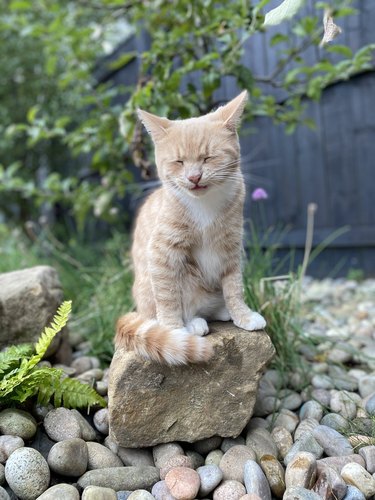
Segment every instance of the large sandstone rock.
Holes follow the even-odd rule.
[[[44,328],[50,321],[61,303],[63,296],[61,285],[56,270],[48,266],[38,266],[28,269],[0,274],[0,348],[12,344],[35,342]],[[60,342],[60,339],[56,339],[54,343],[55,351]]]
[[[115,354],[110,368],[109,401],[110,435],[122,447],[144,447],[172,441],[185,441],[192,442],[216,435],[227,437],[235,437],[239,435],[251,417],[256,398],[257,384],[263,370],[274,354],[274,348],[268,336],[263,332],[247,332],[236,327],[231,323],[212,323],[211,333],[207,338],[212,342],[215,353],[213,359],[206,364],[170,367],[143,360],[132,353],[120,349]]]

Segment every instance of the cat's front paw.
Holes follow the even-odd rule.
[[[252,331],[261,330],[265,328],[266,322],[262,315],[256,312],[252,312],[247,315],[240,318],[238,321],[234,320],[234,324],[240,328],[245,330]]]
[[[187,323],[186,327],[189,333],[194,334],[192,335],[202,336],[206,335],[209,331],[209,328],[206,320],[202,318],[196,317],[191,320],[191,321]]]

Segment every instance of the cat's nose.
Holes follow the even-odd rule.
[[[202,176],[201,174],[192,174],[194,175],[189,175],[188,178],[189,181],[195,184],[198,184]]]

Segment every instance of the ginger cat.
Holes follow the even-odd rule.
[[[117,322],[115,344],[148,359],[173,365],[207,361],[212,355],[211,343],[204,337],[209,331],[207,320],[233,321],[240,328],[251,331],[263,329],[267,323],[261,315],[250,310],[244,302],[241,268],[241,258],[245,188],[240,168],[240,146],[236,130],[247,100],[247,92],[244,91],[226,105],[202,117],[172,121],[138,109],[138,114],[154,142],[156,163],[162,186],[150,195],[140,210],[135,227],[132,251],[135,274],[133,292],[137,311],[122,316]]]

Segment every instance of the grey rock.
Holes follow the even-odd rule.
[[[274,457],[270,455],[264,455],[260,461],[260,465],[266,477],[273,495],[278,498],[282,498],[285,491],[285,474],[284,469],[278,460]]]
[[[116,491],[117,499],[118,500],[128,500],[129,497],[132,492],[130,491],[118,491],[117,493]]]
[[[365,500],[365,496],[363,494],[359,489],[354,486],[350,485],[348,485],[346,494],[343,498],[343,500]]]
[[[360,378],[358,384],[359,392],[362,398],[364,398],[375,392],[375,375],[367,375],[365,376]]]
[[[123,463],[119,457],[106,447],[96,442],[87,442],[88,458],[88,470],[108,468],[111,467],[119,467],[123,466]]]
[[[254,407],[253,414],[256,417],[263,417],[275,412],[280,408],[281,403],[280,399],[274,396],[267,396],[263,397],[260,393],[259,395],[258,393],[256,402]]]
[[[311,432],[307,432],[301,436],[299,440],[295,441],[295,442],[284,459],[284,464],[287,465],[299,452],[303,451],[311,453],[318,459],[323,455],[323,450],[322,446],[318,443],[314,437]]]
[[[167,485],[166,485],[164,480],[155,483],[153,487],[152,486],[151,494],[154,496],[155,500],[177,500],[171,494],[168,489]]]
[[[153,458],[152,453],[149,449],[135,449],[119,447],[117,453],[120,458],[125,466],[140,466],[145,465],[154,466],[154,462]]]
[[[154,496],[149,492],[146,490],[137,490],[133,492],[132,492],[128,498],[130,500],[154,500]]]
[[[95,430],[86,419],[78,410],[74,409],[70,410],[71,414],[75,417],[79,425],[81,432],[81,438],[85,440],[86,441],[95,441],[97,436],[96,437],[96,432]]]
[[[71,363],[71,368],[73,368],[76,370],[76,374],[79,375],[90,370],[94,368],[99,368],[100,364],[100,362],[97,357],[87,356],[81,356],[77,358]]]
[[[198,468],[197,472],[200,478],[200,483],[199,496],[203,497],[207,495],[213,491],[223,478],[223,473],[221,469],[216,465],[205,465]]]
[[[292,460],[287,465],[285,473],[285,481],[286,489],[295,486],[310,489],[312,488],[315,482],[317,468],[315,456],[307,452],[300,452],[294,456]]]
[[[371,474],[375,473],[375,445],[370,445],[372,446],[366,446],[359,449],[359,454],[364,458],[365,462],[365,467],[367,471]]]
[[[312,430],[318,426],[319,426],[319,422],[313,418],[307,418],[303,420],[302,420],[298,427],[297,428],[294,434],[294,438],[295,440],[299,440],[306,432],[312,432]]]
[[[246,436],[246,446],[250,447],[255,453],[258,460],[260,460],[263,455],[271,455],[276,457],[278,454],[278,449],[269,431],[263,428],[259,428],[248,432]]]
[[[73,486],[69,484],[64,483],[60,483],[53,486],[49,488],[40,496],[39,496],[37,500],[79,500],[80,496],[78,490]]]
[[[177,467],[184,467],[192,469],[193,467],[191,458],[188,457],[184,455],[177,455],[179,456],[172,457],[168,460],[162,469],[160,469],[160,480],[164,480],[169,471]]]
[[[312,491],[302,487],[293,487],[286,489],[285,493],[283,497],[283,500],[321,500],[321,497],[316,493]]]
[[[352,419],[356,416],[357,410],[357,405],[359,405],[361,401],[357,394],[346,391],[332,391],[331,396],[330,407],[333,412],[338,413],[342,416],[347,419]]]
[[[367,499],[375,494],[375,480],[370,473],[365,470],[362,466],[357,463],[348,463],[343,467],[341,471],[341,475],[345,482],[352,485],[357,487],[364,495]]]
[[[358,389],[358,382],[356,379],[345,374],[346,375],[342,375],[333,378],[333,381],[336,389],[338,390],[357,391]]]
[[[328,360],[332,362],[339,363],[345,363],[349,362],[352,358],[352,351],[351,353],[348,345],[345,349],[345,344],[342,344],[342,347],[336,347],[329,351],[328,356]]]
[[[287,429],[291,433],[293,433],[299,423],[299,419],[297,415],[293,412],[284,408],[277,414],[275,419],[273,414],[268,417],[273,424],[273,427],[283,427]]]
[[[103,408],[95,412],[93,420],[95,426],[98,431],[105,435],[108,435],[109,431],[108,413],[108,409],[107,408]]]
[[[0,462],[5,463],[5,462],[13,451],[24,446],[24,442],[22,438],[12,435],[2,435],[0,438],[0,457],[4,458],[0,460]]]
[[[374,416],[375,414],[375,394],[369,397],[369,398],[366,402],[365,407],[366,411],[370,416]]]
[[[115,491],[112,488],[95,486],[87,486],[84,490],[82,494],[82,500],[117,500],[117,496]]]
[[[70,410],[61,407],[50,411],[46,416],[44,422],[44,427],[47,434],[53,441],[62,441],[66,439],[77,438],[81,438],[81,429],[76,417]]]
[[[268,369],[264,374],[261,380],[261,382],[266,381],[272,384],[276,389],[280,389],[284,386],[285,386],[283,378],[278,370],[272,369]]]
[[[263,500],[271,500],[271,493],[269,484],[265,475],[261,468],[254,460],[250,460],[245,463],[244,470],[244,481],[247,494],[253,494],[257,495]]]
[[[245,443],[245,439],[241,436],[236,437],[238,438],[224,438],[221,444],[220,448],[224,453],[228,451],[231,447],[238,445],[244,445]]]
[[[317,463],[318,475],[328,466],[335,469],[340,475],[342,469],[346,464],[354,462],[360,464],[363,468],[365,465],[365,461],[361,456],[357,454],[352,455],[332,457],[328,457],[318,460],[317,459]]]
[[[33,411],[32,409],[33,414],[36,418],[39,421],[43,421],[48,412],[52,410],[54,408],[52,404],[47,404],[46,406],[35,403],[33,406]]]
[[[334,429],[330,427],[322,425],[320,425],[314,429],[313,429],[312,433],[317,442],[321,445],[325,452],[327,456],[342,456],[349,455],[353,454],[353,448],[349,442],[344,436]]]
[[[339,432],[341,432],[347,429],[348,425],[348,420],[346,419],[342,416],[336,413],[328,413],[323,417],[321,421],[321,425],[324,425],[332,428]]]
[[[5,435],[12,435],[17,436],[25,440],[29,440],[35,435],[37,428],[37,423],[34,417],[25,411],[11,408],[4,410],[0,412],[0,432]]]
[[[243,445],[238,445],[231,448],[225,453],[220,462],[219,466],[223,473],[224,480],[234,480],[243,483],[244,479],[244,466],[247,461],[251,460],[255,460],[256,456],[255,452],[247,446]]]
[[[256,428],[267,428],[265,429],[269,430],[269,422],[264,418],[258,417],[254,417],[250,419],[245,428],[246,431],[248,431],[252,430]]]
[[[197,452],[193,450],[187,450],[186,452],[186,456],[190,458],[192,463],[192,467],[195,471],[198,467],[205,465],[205,459],[202,455]]]
[[[33,500],[44,492],[48,487],[50,479],[50,471],[47,462],[40,453],[32,448],[24,447],[16,450],[11,454],[7,461],[5,468],[5,475],[7,483],[16,495],[23,500]]]
[[[0,500],[10,500],[10,497],[8,493],[4,488],[0,486]]]
[[[90,384],[94,384],[94,382],[99,381],[102,379],[103,375],[103,370],[99,368],[91,368],[91,369],[84,372],[78,375],[77,374],[77,379],[84,382],[89,382]]]
[[[299,416],[301,420],[311,418],[319,422],[320,422],[321,419],[323,415],[323,409],[322,405],[318,402],[313,400],[310,400],[305,403],[304,403],[299,412]]]
[[[56,270],[48,266],[38,266],[28,269],[0,274],[0,347],[15,344],[36,342],[41,332],[50,321],[61,303],[63,297],[61,285]],[[59,346],[62,333],[55,338],[49,350],[49,354],[53,354]]]
[[[104,440],[104,445],[113,452],[113,453],[118,454],[119,448],[118,444],[109,436],[107,436]],[[133,464],[128,464],[131,465]]]
[[[347,485],[335,469],[331,468],[327,466],[319,475],[313,489],[318,495],[325,500],[342,500],[345,495],[347,491]]]
[[[330,391],[323,389],[314,389],[311,393],[311,397],[314,401],[315,400],[325,407],[329,407],[330,403],[331,397]]]
[[[5,481],[5,468],[3,464],[0,464],[0,485],[2,485]]]
[[[78,483],[80,487],[84,488],[87,486],[92,485],[112,488],[116,491],[125,490],[133,491],[137,489],[145,489],[149,490],[159,479],[159,471],[156,467],[146,466],[130,466],[128,467],[114,467],[98,469],[89,471],[79,478]]]
[[[103,396],[106,396],[108,392],[108,381],[105,381],[101,380],[96,383],[95,388],[98,393]]]
[[[268,336],[263,332],[254,332],[250,335],[232,324],[212,323],[210,327],[212,333],[206,337],[214,349],[214,356],[207,365],[164,366],[141,359],[131,352],[126,352],[121,349],[116,352],[112,361],[108,392],[111,436],[123,447],[147,447],[160,443],[180,440],[191,442],[217,435],[224,437],[234,437],[239,435],[251,417],[256,397],[257,384],[262,370],[274,354],[274,349]],[[144,400],[148,401],[147,412],[144,405]],[[139,398],[140,391],[144,397]]]
[[[283,460],[290,450],[293,444],[293,439],[291,433],[286,429],[282,427],[275,427],[271,433],[272,438],[277,446],[278,452],[278,456]]]
[[[219,436],[213,436],[211,437],[202,439],[195,442],[193,446],[195,451],[199,453],[204,455],[215,449],[220,448],[222,442],[222,438]]]
[[[332,389],[334,388],[334,384],[332,380],[328,375],[322,374],[317,374],[312,377],[311,382],[314,388],[317,389]]]
[[[86,472],[88,464],[88,450],[86,442],[79,438],[72,438],[56,443],[51,449],[48,456],[47,462],[52,471],[61,475],[66,476],[78,477]]]
[[[280,407],[286,409],[291,410],[295,410],[299,408],[302,404],[302,399],[299,393],[289,390],[284,390],[281,395],[280,392],[278,396],[281,401]]]
[[[245,487],[239,482],[232,480],[228,480],[222,482],[214,491],[213,496],[213,500],[238,500],[246,494]]]
[[[184,451],[181,446],[177,443],[171,442],[172,443],[167,443],[154,446],[152,450],[154,462],[156,467],[160,468],[164,467],[168,460],[172,457],[179,455],[184,455]]]
[[[205,465],[215,465],[219,466],[221,460],[224,454],[221,450],[212,450],[207,456],[205,460]]]

